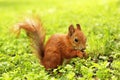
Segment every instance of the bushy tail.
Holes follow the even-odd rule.
[[[32,43],[32,46],[35,50],[35,52],[40,60],[42,60],[42,59],[44,55],[44,45],[45,35],[45,31],[39,18],[34,16],[35,17],[30,17],[25,19],[24,22],[18,23],[19,24],[15,25],[15,28],[14,28],[18,35],[20,34],[21,29],[25,30],[25,31],[27,35],[30,39]]]

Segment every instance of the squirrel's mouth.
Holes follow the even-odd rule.
[[[84,52],[84,50],[79,50],[82,52]]]
[[[84,52],[86,48],[83,48],[79,51]]]
[[[78,48],[74,47],[75,50],[81,50],[79,51],[84,52],[86,48]]]

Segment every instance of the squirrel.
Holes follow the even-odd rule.
[[[26,18],[24,21],[17,24],[15,26],[17,34],[20,34],[21,29],[25,30],[25,31],[27,35],[31,41],[32,42],[32,46],[36,52],[35,52],[37,55],[40,61],[40,64],[44,66],[47,69],[52,69],[56,68],[63,63],[64,59],[70,59],[75,57],[79,57],[82,58],[87,56],[87,55],[84,50],[86,49],[86,37],[82,31],[81,28],[80,24],[76,24],[76,28],[71,24],[68,29],[68,33],[66,34],[55,34],[50,37],[46,43],[45,45],[44,41],[45,43],[45,30],[40,19],[41,18],[36,17],[32,17],[30,18]]]

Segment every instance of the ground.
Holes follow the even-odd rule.
[[[120,0],[0,0],[0,80],[90,80],[94,79],[99,80],[119,80],[120,78],[120,23]],[[72,58],[69,64],[65,64],[52,71],[46,71],[44,67],[40,65],[38,60],[32,52],[32,50],[30,46],[30,43],[24,31],[22,31],[20,36],[17,38],[12,34],[12,30],[11,29],[15,23],[16,23],[22,20],[22,18],[30,14],[32,14],[31,13],[39,15],[44,26],[46,30],[46,42],[50,36],[51,35],[57,33],[67,33],[69,24],[74,24],[80,23],[81,26],[83,31],[87,37],[87,47],[86,51],[89,56],[88,59]]]

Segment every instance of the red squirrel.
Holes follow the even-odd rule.
[[[63,63],[64,59],[70,59],[75,57],[79,57],[82,58],[86,56],[86,54],[84,50],[86,49],[86,38],[84,34],[81,30],[81,28],[79,24],[76,24],[76,28],[75,29],[73,25],[70,25],[68,29],[68,33],[66,34],[55,34],[50,37],[45,45],[44,46],[45,36],[45,31],[39,18],[38,17],[34,17],[32,18],[28,18],[26,19],[22,22],[17,24],[15,27],[17,30],[18,34],[19,34],[21,29],[24,29],[27,35],[30,39],[32,43],[32,48],[33,46],[35,50],[37,55],[39,58],[41,64],[47,69],[52,69],[56,68]]]

